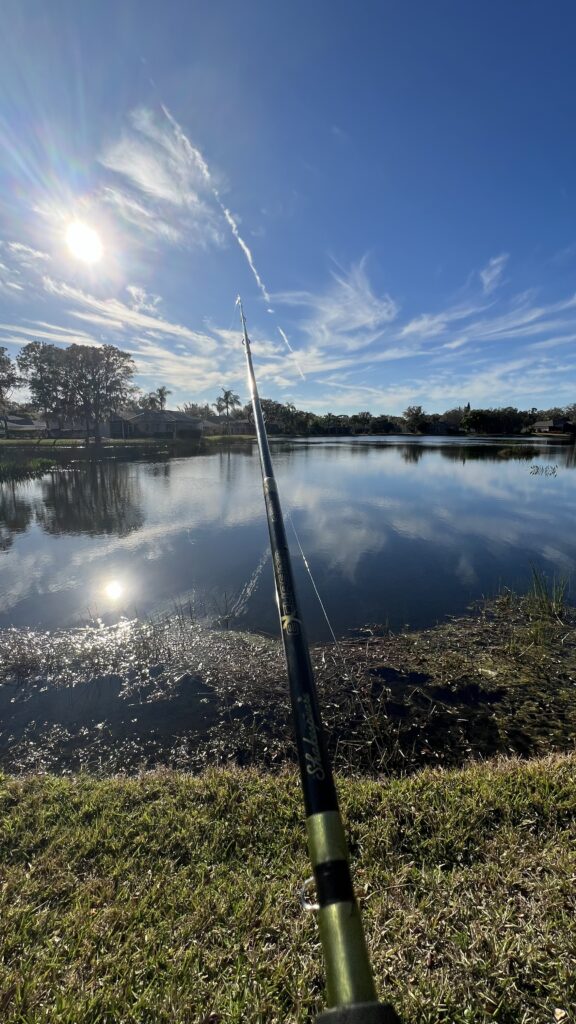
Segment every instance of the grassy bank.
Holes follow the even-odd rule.
[[[272,776],[250,771],[214,769],[195,777],[175,772],[152,773],[135,779],[37,776],[3,779],[0,786],[2,883],[0,890],[1,945],[0,1010],[5,1024],[79,1024],[105,1022],[172,1024],[274,1024],[309,1021],[323,1002],[323,971],[314,916],[301,910],[298,887],[309,872],[303,840],[299,788],[293,772]],[[426,769],[410,778],[381,781],[341,779],[342,801],[379,990],[391,998],[407,1024],[543,1024],[574,1019],[569,1015],[576,1002],[576,852],[576,757],[559,755],[531,762],[501,761],[451,771]]]
[[[0,451],[4,448],[22,448],[26,449],[45,448],[63,448],[86,447],[86,441],[84,437],[74,438],[65,438],[0,438]],[[128,446],[132,445],[150,447],[163,447],[167,442],[161,439],[131,438],[124,439],[116,438],[102,438],[102,447]],[[92,437],[90,447],[94,446]]]

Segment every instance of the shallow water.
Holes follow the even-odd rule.
[[[423,627],[464,610],[471,602],[504,587],[523,588],[528,584],[532,564],[554,577],[572,573],[576,564],[576,460],[574,447],[537,442],[539,454],[525,459],[498,455],[504,447],[520,456],[525,445],[508,439],[482,441],[421,438],[338,438],[274,443],[273,456],[310,639],[328,639],[329,631],[295,541],[293,521],[335,633],[342,634],[368,622]],[[62,627],[101,617],[105,622],[178,610],[201,620],[272,633],[278,631],[258,459],[255,446],[249,444],[190,457],[154,462],[108,462],[52,473],[33,483],[0,486],[0,625]]]

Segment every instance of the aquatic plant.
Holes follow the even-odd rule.
[[[532,583],[526,599],[528,609],[535,615],[545,619],[562,619],[565,610],[568,585],[568,578],[554,576],[550,582],[543,572],[532,566]]]
[[[33,458],[22,462],[0,462],[0,483],[8,482],[12,481],[17,482],[29,479],[33,479],[43,475],[55,467],[52,460],[44,458]]]

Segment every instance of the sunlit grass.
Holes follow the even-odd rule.
[[[306,1023],[323,1003],[323,970],[314,916],[301,911],[298,888],[309,872],[304,843],[299,785],[295,773],[268,776],[257,772],[218,769],[197,777],[167,771],[130,779],[30,777],[20,780],[5,778],[0,786],[1,927],[0,1010],[5,1024],[34,1024],[119,1021],[129,1024]],[[449,772],[425,770],[410,778],[381,781],[341,779],[342,801],[379,992],[391,999],[406,1024],[533,1024],[570,1018],[553,1014],[575,1006],[576,757],[558,756],[531,762],[497,762]]]

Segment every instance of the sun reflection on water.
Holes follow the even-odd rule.
[[[104,586],[103,591],[107,598],[112,601],[118,601],[125,594],[125,585],[120,581],[115,579],[110,581]]]

